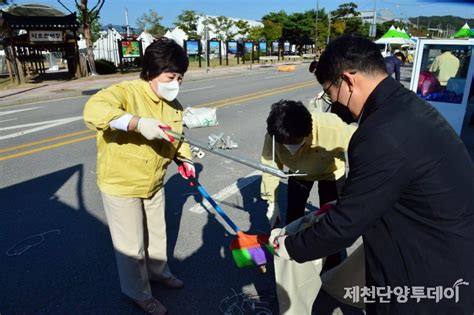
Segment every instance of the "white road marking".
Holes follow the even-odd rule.
[[[0,112],[0,116],[12,114],[20,112],[32,110],[41,108],[43,107],[32,107],[30,108],[22,109],[6,111]]]
[[[264,79],[267,79],[280,78],[292,76],[295,74],[293,73],[291,74],[279,75],[264,77]]]
[[[195,88],[183,90],[180,91],[180,93],[184,93],[188,92],[201,90],[215,88],[215,86],[207,86],[205,87]]]
[[[17,118],[12,118],[14,119],[1,120],[0,123],[4,122],[13,121],[17,120]]]
[[[239,184],[236,182],[228,186],[221,190],[217,193],[211,196],[217,203],[222,200],[224,200],[228,198],[234,194],[240,191],[247,186],[251,184],[255,181],[259,179],[259,176],[255,176],[261,174],[261,171],[254,171],[242,179],[239,180]],[[209,209],[213,209],[211,204],[203,197],[204,208],[202,204],[196,204],[187,210],[193,213],[200,214],[207,212],[205,208]]]
[[[27,124],[0,128],[0,131],[5,130],[15,129],[34,126],[43,125],[43,126],[25,130],[18,132],[2,136],[0,136],[0,140],[6,139],[13,138],[27,134],[58,126],[83,119],[82,115],[75,117],[61,119],[48,121],[36,123]]]

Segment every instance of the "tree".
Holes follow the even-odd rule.
[[[0,5],[8,5],[9,4],[9,0],[0,0]]]
[[[137,19],[136,23],[138,28],[143,31],[145,31],[155,36],[156,37],[162,37],[166,32],[165,28],[160,23],[163,18],[163,17],[158,15],[158,14],[154,9],[150,9],[148,13],[144,13],[141,17]]]
[[[219,17],[215,17],[209,18],[207,19],[208,25],[210,25],[216,35],[216,38],[221,41],[225,41],[234,36],[231,32],[231,28],[234,26],[234,22],[230,19],[224,16],[217,16]]]
[[[91,36],[91,40],[93,44],[96,41],[100,38],[100,32],[102,28],[102,26],[99,20],[99,18],[93,20],[90,22]],[[84,19],[82,11],[76,2],[76,9],[78,13],[77,19],[79,23],[79,25],[84,25]],[[80,32],[85,39],[85,33],[84,35],[83,27],[81,27]]]
[[[342,19],[345,20],[346,18],[353,17],[361,15],[360,14],[357,9],[358,8],[357,4],[353,3],[354,2],[350,2],[348,3],[344,3],[340,5],[339,5],[337,9],[331,12],[331,15],[334,20]]]
[[[243,20],[239,20],[235,22],[235,26],[236,26],[238,30],[236,34],[233,35],[240,35],[244,37],[247,36],[251,28],[248,22]]]
[[[258,26],[254,27],[251,27],[248,33],[248,34],[247,38],[251,41],[256,42],[261,40],[264,36],[264,27]]]
[[[88,0],[75,0],[76,7],[79,9],[79,16],[81,16],[81,21],[85,42],[86,40],[87,58],[92,74],[96,74],[95,68],[95,64],[93,50],[92,31],[92,25],[94,22],[99,20],[99,13],[104,4],[105,0],[97,0],[97,2],[90,10],[88,7]]]
[[[267,41],[272,42],[279,39],[282,35],[283,26],[277,23],[275,23],[270,20],[264,20],[263,23],[263,37],[265,37]]]
[[[358,34],[364,37],[366,37],[369,35],[367,30],[367,33],[363,33],[363,23],[361,19],[357,17],[350,17],[345,21],[345,25],[344,34]]]
[[[188,38],[193,38],[200,39],[201,37],[197,32],[197,28],[198,24],[199,16],[194,10],[184,10],[177,18],[176,22],[173,24],[177,27],[184,31]]]

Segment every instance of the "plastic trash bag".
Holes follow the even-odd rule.
[[[192,128],[207,127],[214,126],[218,125],[216,114],[216,108],[195,108],[189,107],[184,110],[183,115],[183,121],[186,126],[191,129]]]

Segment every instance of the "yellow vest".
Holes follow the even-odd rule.
[[[312,132],[309,136],[305,138],[304,143],[294,155],[289,152],[284,145],[275,142],[275,164],[272,160],[272,137],[266,133],[261,159],[262,164],[269,165],[281,169],[285,166],[291,171],[307,174],[307,176],[297,178],[309,181],[336,180],[342,177],[345,173],[345,153],[348,147],[350,139],[355,131],[357,127],[344,123],[337,115],[330,113],[326,113],[316,112],[312,114]],[[262,199],[272,202],[276,202],[278,194],[279,178],[269,174],[265,173],[262,175],[261,190],[261,195]]]
[[[149,198],[163,186],[166,169],[174,157],[188,159],[192,157],[189,145],[176,140],[172,143],[162,140],[155,140],[149,141],[137,132],[131,131],[127,132],[110,128],[109,123],[127,113],[142,117],[148,117],[155,118],[171,126],[173,131],[180,133],[183,131],[182,114],[183,107],[177,101],[167,102],[159,98],[152,90],[148,82],[140,80],[125,81],[100,91],[89,99],[84,108],[84,119],[86,126],[97,131],[97,183],[101,191],[116,196]]]

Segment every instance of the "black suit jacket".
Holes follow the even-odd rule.
[[[369,97],[364,107],[360,126],[353,136],[348,149],[350,172],[336,207],[327,214],[324,219],[310,228],[287,238],[285,244],[291,257],[298,262],[309,261],[335,253],[353,243],[359,236],[363,236],[366,259],[366,286],[389,287],[406,286],[410,289],[415,286],[436,287],[451,288],[459,278],[470,284],[458,285],[459,301],[444,299],[437,303],[432,299],[423,299],[418,303],[410,297],[406,303],[398,303],[395,295],[391,296],[390,303],[367,304],[368,314],[474,314],[474,166],[464,144],[444,118],[429,104],[388,76],[381,82]]]

